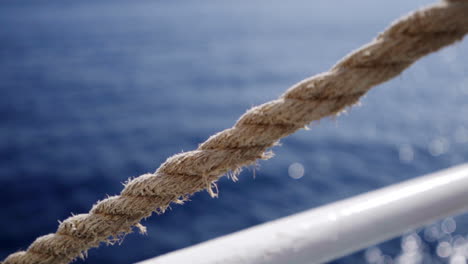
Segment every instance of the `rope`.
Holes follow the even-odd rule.
[[[266,150],[275,145],[278,140],[304,127],[309,123],[327,116],[334,115],[354,104],[372,87],[398,75],[419,58],[462,39],[468,31],[468,0],[447,0],[410,14],[394,23],[370,43],[348,55],[328,71],[306,79],[293,86],[278,99],[250,109],[240,118],[234,126],[212,136],[195,150],[174,155],[159,167],[155,173],[145,174],[128,181],[120,195],[110,197],[95,204],[88,214],[82,214],[71,216],[60,224],[56,233],[37,238],[26,251],[20,251],[9,256],[3,264],[40,264],[44,263],[65,264],[79,257],[85,257],[88,249],[99,246],[100,242],[115,243],[136,226],[142,233],[146,229],[139,224],[140,220],[150,216],[152,212],[163,213],[171,202],[181,203],[187,200],[188,196],[206,188],[212,196],[216,196],[214,181],[226,173],[234,180],[241,167],[253,164],[258,159],[267,159],[272,155]]]

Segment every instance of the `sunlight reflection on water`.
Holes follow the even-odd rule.
[[[400,251],[397,255],[392,257],[390,254],[385,254],[381,248],[377,246],[370,247],[364,253],[364,258],[368,264],[386,264],[390,263],[403,264],[428,264],[435,263],[466,264],[468,259],[468,234],[465,238],[462,234],[455,234],[456,228],[456,222],[451,216],[443,220],[432,224],[423,229],[419,232],[414,232],[404,236],[401,239],[401,246]],[[430,255],[431,248],[435,248],[435,255]]]

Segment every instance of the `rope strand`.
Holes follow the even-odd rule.
[[[227,173],[235,177],[242,167],[253,164],[259,159],[267,159],[272,156],[267,150],[276,144],[279,139],[293,133],[315,120],[334,115],[357,102],[369,89],[398,75],[418,59],[462,39],[468,31],[468,0],[447,0],[410,14],[394,23],[370,43],[349,54],[328,71],[306,79],[293,86],[279,98],[248,110],[233,127],[220,132],[212,136],[195,150],[178,154],[167,159],[154,173],[142,175],[127,182],[121,194],[97,202],[87,214],[75,215],[60,223],[57,232],[37,238],[26,251],[21,251],[8,256],[3,264],[65,264],[79,257],[85,258],[87,249],[99,246],[100,242],[114,243],[119,241],[123,235],[132,231],[132,227],[137,227],[142,232],[146,231],[139,223],[142,219],[150,216],[152,212],[163,213],[172,202],[183,203],[189,195],[204,189],[208,190],[213,197],[217,194],[211,190],[216,179]]]

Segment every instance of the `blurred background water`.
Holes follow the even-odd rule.
[[[243,1],[212,0],[200,1],[88,1],[23,1],[3,0],[0,9],[0,250],[0,259],[17,250],[26,248],[36,237],[55,231],[58,222],[75,213],[87,212],[95,201],[120,192],[123,182],[129,177],[152,171],[170,155],[195,148],[211,134],[231,126],[246,109],[277,97],[288,87],[306,77],[326,70],[350,51],[367,42],[399,16],[431,2],[431,0],[407,1],[359,0],[351,1],[265,0]],[[148,258],[257,224],[468,161],[468,45],[465,41],[421,60],[395,80],[374,89],[345,115],[313,124],[310,131],[301,131],[283,140],[281,147],[275,147],[276,157],[244,171],[236,184],[224,178],[219,181],[220,197],[212,200],[206,192],[198,193],[184,206],[175,205],[165,215],[155,216],[143,223],[150,228],[147,236],[129,234],[122,245],[91,250],[85,263],[129,263]],[[448,219],[369,249],[338,260],[333,263],[466,263],[467,247],[468,217],[463,215]]]

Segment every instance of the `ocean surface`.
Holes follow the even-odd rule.
[[[120,192],[127,178],[154,171],[167,157],[185,150],[192,150],[214,133],[229,127],[249,108],[275,98],[293,84],[307,77],[327,70],[346,54],[370,40],[401,15],[431,2],[427,0],[284,1],[276,0],[232,1],[225,0],[185,1],[139,1],[3,0],[0,10],[0,260],[17,250],[26,248],[36,237],[55,231],[59,221],[73,214],[87,212],[95,201]],[[90,250],[88,259],[76,263],[132,263],[255,225],[468,161],[468,45],[465,41],[421,60],[397,78],[372,90],[346,114],[311,124],[309,131],[301,131],[283,140],[281,147],[274,147],[275,158],[243,171],[237,184],[223,177],[219,182],[219,198],[213,199],[205,192],[198,193],[185,206],[175,205],[163,215],[152,217],[142,223],[148,227],[148,235],[129,234],[122,244]],[[406,235],[338,260],[332,263],[467,263],[457,247],[466,246],[468,230],[468,215],[462,215],[444,220]]]

